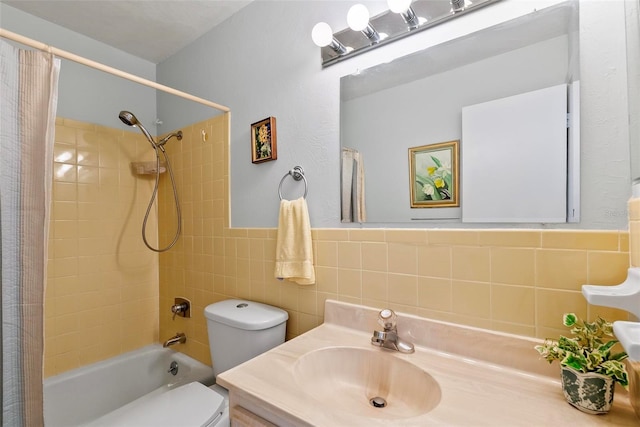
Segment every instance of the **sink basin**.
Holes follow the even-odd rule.
[[[425,371],[409,362],[387,351],[349,347],[328,347],[309,352],[298,359],[294,366],[295,381],[306,393],[327,411],[338,410],[360,416],[391,419],[410,418],[425,414],[437,406],[441,398],[441,390],[436,380]]]

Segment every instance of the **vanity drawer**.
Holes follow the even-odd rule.
[[[231,418],[231,425],[234,427],[277,427],[276,425],[255,414],[240,406],[234,406],[231,410],[230,414]]]

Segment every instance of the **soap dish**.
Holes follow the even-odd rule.
[[[131,162],[130,166],[133,174],[136,175],[145,175],[156,174],[158,169],[158,163],[155,161],[149,161],[145,162]],[[166,170],[165,162],[160,162],[160,167],[159,172],[163,174]]]

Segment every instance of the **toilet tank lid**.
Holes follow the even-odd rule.
[[[205,315],[207,319],[228,325],[229,326],[245,330],[261,330],[270,328],[284,323],[288,318],[288,313],[282,309],[268,305],[252,301],[233,299],[229,299],[209,305],[205,309]]]

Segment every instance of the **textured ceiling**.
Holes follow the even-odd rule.
[[[250,3],[253,0],[209,0],[205,1],[185,0],[108,0],[1,0],[5,4],[127,52],[154,63],[158,63],[175,53]]]

